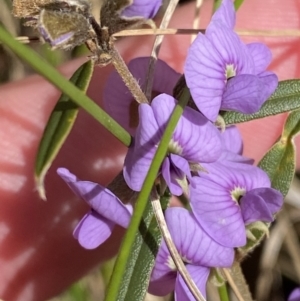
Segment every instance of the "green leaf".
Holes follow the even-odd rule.
[[[35,164],[35,180],[37,189],[41,198],[45,200],[46,198],[44,183],[45,176],[57,154],[62,146],[71,130],[76,119],[79,107],[64,94],[62,94],[52,112],[49,119],[40,142]],[[71,78],[70,81],[81,90],[85,92],[89,84],[93,70],[93,63],[89,61],[85,63],[85,64],[78,68]]]
[[[135,236],[135,240],[133,246],[133,251],[127,263],[126,272],[124,273],[117,300],[120,301],[143,301],[148,288],[149,281],[151,273],[155,260],[156,255],[161,241],[161,233],[157,224],[157,222],[153,212],[152,206],[150,201],[148,201],[147,206],[140,224],[139,229]],[[168,194],[161,198],[162,209],[165,209],[169,202],[171,196]]]
[[[299,109],[300,107],[300,79],[296,79],[292,80],[280,81],[278,87],[271,97],[267,100],[261,108],[260,111],[254,114],[244,114],[236,112],[223,112],[222,115],[226,124],[227,125],[239,123],[253,120],[286,112]]]
[[[271,179],[272,187],[280,191],[285,197],[288,192],[290,186],[295,172],[295,146],[293,141],[295,137],[300,131],[300,110],[297,110],[290,113],[286,121],[282,134],[280,138],[267,153],[259,163],[259,167],[266,171],[270,178]]]

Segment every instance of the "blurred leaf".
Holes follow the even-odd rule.
[[[244,114],[236,112],[231,112],[227,111],[222,113],[224,120],[227,125],[239,123],[274,115],[299,109],[300,107],[300,79],[296,79],[292,80],[280,81],[278,87],[271,97],[267,100],[261,108],[260,111],[254,114]]]
[[[234,3],[235,10],[237,11],[243,3],[245,1],[243,0],[235,0]],[[213,10],[214,12],[218,9],[222,2],[222,0],[215,0]]]
[[[47,172],[56,156],[71,130],[76,119],[78,111],[78,106],[73,102],[72,102],[68,96],[62,94],[50,116],[42,137],[37,154],[35,166],[35,178],[37,189],[41,198],[46,199],[44,184],[44,179]],[[93,69],[93,63],[89,60],[75,72],[70,80],[73,84],[83,91],[85,92],[89,84]]]
[[[288,191],[295,173],[295,149],[294,140],[295,136],[299,133],[300,129],[300,110],[297,110],[290,113],[286,121],[281,137],[278,142],[273,145],[273,146],[267,153],[259,163],[259,167],[266,171],[270,178],[271,179],[272,187],[280,191],[285,197]]]
[[[102,275],[105,286],[109,283],[109,280],[112,274],[114,265],[116,260],[116,257],[114,257],[111,259],[106,261],[102,264],[100,269],[101,271],[101,275]]]
[[[234,3],[235,10],[237,11],[243,3],[245,1],[243,0],[235,0]]]
[[[155,260],[156,255],[161,241],[161,234],[157,224],[157,222],[153,212],[151,202],[149,201],[140,224],[139,231],[136,235],[132,254],[129,261],[128,261],[122,283],[117,300],[120,301],[143,301],[148,288],[149,281],[151,273]],[[167,208],[170,198],[170,194],[161,197],[161,204],[163,209]]]

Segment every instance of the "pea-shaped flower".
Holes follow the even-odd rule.
[[[192,181],[191,173],[189,164],[198,164],[204,162],[215,162],[219,157],[222,150],[220,134],[216,127],[210,122],[200,113],[188,107],[185,110],[177,125],[169,144],[168,151],[161,167],[160,172],[173,195],[181,195],[183,191],[187,186],[186,180]],[[124,169],[124,177],[127,184],[133,191],[140,191],[154,156],[157,148],[172,112],[176,105],[176,101],[173,97],[166,94],[161,94],[152,101],[151,105],[143,104],[139,106],[139,123],[133,145],[129,149],[125,160]]]
[[[271,52],[264,44],[258,43],[244,44],[233,30],[235,23],[235,15],[234,6],[232,0],[223,0],[221,5],[214,15],[209,25],[206,30],[205,34],[199,33],[189,50],[184,69],[187,85],[189,88],[194,101],[199,110],[211,121],[215,121],[218,115],[220,110],[236,111],[247,114],[254,113],[258,111],[262,105],[276,89],[278,82],[277,76],[273,72],[265,71],[271,60]]]

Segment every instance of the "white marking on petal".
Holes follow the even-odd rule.
[[[172,138],[171,140],[168,147],[168,152],[171,153],[178,155],[181,155],[183,150],[182,146],[178,143],[180,142],[174,141]]]
[[[246,191],[246,189],[238,186],[236,187],[232,190],[230,192],[231,197],[233,201],[234,201],[238,204],[239,201],[241,197],[245,195]]]
[[[226,64],[225,74],[227,81],[230,78],[235,76],[236,74],[236,66],[233,65],[235,64]]]
[[[171,256],[169,255],[167,259],[167,262],[166,263],[169,268],[174,271],[178,270],[177,269],[175,264]]]

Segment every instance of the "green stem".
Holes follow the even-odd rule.
[[[132,251],[132,246],[134,242],[135,234],[138,230],[140,222],[151,192],[154,183],[161,165],[166,155],[169,143],[176,126],[183,112],[185,106],[190,98],[189,90],[186,88],[181,95],[179,102],[174,109],[171,116],[156,152],[141,190],[138,197],[130,224],[124,237],[120,251],[117,258],[113,274],[108,287],[105,301],[115,301],[117,298],[125,270],[128,259]]]
[[[27,63],[37,72],[45,78],[66,95],[70,97],[76,104],[82,108],[99,122],[119,140],[125,145],[129,147],[131,140],[131,135],[125,130],[83,92],[71,83],[61,74],[35,52],[25,45],[22,44],[17,41],[0,25],[0,41],[14,52],[18,56]]]
[[[229,301],[228,293],[226,285],[226,283],[224,283],[224,284],[218,287],[219,296],[221,301]]]
[[[228,293],[226,283],[223,278],[222,278],[217,270],[215,270],[215,273],[214,273],[218,283],[218,288],[219,296],[221,301],[229,301]]]

